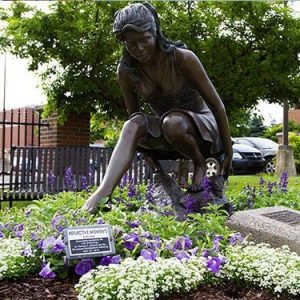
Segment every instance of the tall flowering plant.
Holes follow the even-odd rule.
[[[300,202],[295,199],[299,199],[299,190],[295,187],[289,187],[288,184],[289,179],[286,170],[281,175],[278,181],[273,181],[275,177],[269,177],[269,180],[266,180],[260,176],[259,181],[257,186],[251,186],[248,184],[240,191],[233,190],[232,192],[227,193],[227,197],[234,203],[236,210],[240,210],[256,208],[271,206],[286,206],[300,211]]]

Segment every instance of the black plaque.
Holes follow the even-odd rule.
[[[300,214],[298,213],[286,210],[281,210],[283,211],[279,211],[270,213],[263,214],[263,216],[285,223],[291,226],[298,226],[300,223]]]
[[[110,226],[105,224],[100,225],[86,226],[70,227],[65,229],[64,233],[66,248],[66,259],[73,259],[93,257],[98,257],[102,256],[115,254],[115,250],[114,243]]]

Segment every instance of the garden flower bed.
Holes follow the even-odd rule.
[[[238,233],[230,231],[225,225],[227,214],[214,206],[209,206],[209,213],[202,215],[190,212],[186,221],[180,222],[175,219],[172,210],[167,201],[160,199],[159,203],[154,199],[152,186],[136,186],[125,176],[115,193],[109,211],[105,202],[97,215],[90,215],[81,208],[90,191],[76,192],[66,192],[38,201],[23,209],[0,210],[0,295],[7,297],[12,294],[14,285],[25,286],[32,293],[31,285],[36,284],[36,292],[46,284],[49,295],[58,295],[63,286],[69,293],[70,300],[75,297],[74,284],[78,299],[168,299],[186,299],[209,299],[208,294],[217,292],[224,297],[234,297],[234,292],[243,298],[247,294],[262,295],[260,299],[271,299],[280,295],[284,299],[298,298],[300,294],[300,257],[286,247],[275,249],[263,244],[257,245],[250,243]],[[63,228],[70,226],[98,224],[107,223],[112,226],[116,249],[116,255],[93,259],[72,260],[70,267],[64,264],[64,255]],[[247,186],[241,191],[229,194],[230,200],[240,209],[265,205],[284,205],[299,209],[298,191],[287,187],[287,178],[285,174],[278,183],[269,183],[261,178],[257,188]],[[205,290],[207,298],[200,298]]]

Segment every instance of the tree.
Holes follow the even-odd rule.
[[[253,1],[239,2],[210,2],[200,1],[191,6],[181,2],[170,2],[171,9],[161,9],[163,17],[163,26],[171,38],[180,37],[198,55],[225,104],[230,121],[232,131],[240,129],[260,98],[273,103],[281,103],[286,96],[292,103],[297,101],[300,93],[299,66],[300,32],[300,18],[294,18],[288,8],[284,7],[283,3],[257,2]],[[173,22],[176,10],[176,18],[176,26]]]
[[[161,22],[166,36],[175,40],[180,38],[198,55],[224,102],[233,132],[241,127],[247,119],[252,109],[261,98],[273,102],[280,102],[287,96],[291,102],[295,103],[300,92],[299,65],[298,57],[300,46],[300,25],[299,18],[293,17],[289,9],[284,7],[282,3],[258,2],[191,2],[154,2],[161,17]],[[10,12],[1,19],[6,19],[7,25],[3,37],[10,42],[10,51],[18,56],[31,59],[29,68],[41,72],[44,85],[48,98],[47,112],[58,110],[62,115],[70,110],[95,112],[100,111],[109,116],[126,117],[125,109],[115,76],[116,66],[121,53],[121,47],[116,41],[111,32],[111,28],[115,11],[127,3],[86,1],[59,1],[52,4],[52,11],[47,13],[27,8],[24,3],[14,3]],[[46,66],[46,70],[41,70],[39,66]]]
[[[10,41],[10,52],[22,58],[30,58],[28,69],[32,71],[38,71],[41,75],[43,85],[48,101],[46,109],[46,114],[57,110],[63,118],[70,110],[78,112],[90,112],[101,110],[111,116],[116,115],[125,116],[125,109],[115,75],[117,63],[120,56],[120,48],[111,33],[111,21],[119,5],[113,3],[90,1],[56,1],[51,6],[51,12],[47,13],[26,6],[25,2],[17,2],[12,4],[10,14],[3,17],[8,23],[4,34]]]
[[[249,133],[249,135],[254,137],[258,137],[262,136],[265,130],[266,130],[266,126],[264,125],[263,120],[264,120],[262,116],[257,114],[258,113],[254,113],[251,117],[248,125]]]

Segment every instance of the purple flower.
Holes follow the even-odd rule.
[[[182,250],[178,252],[175,256],[175,257],[181,261],[188,260],[190,257],[190,255],[185,251]]]
[[[52,249],[52,253],[59,253],[64,251],[65,249],[65,245],[62,239],[61,238],[57,238],[55,242]]]
[[[222,265],[222,260],[220,258],[216,257],[212,257],[211,259],[207,261],[207,267],[211,272],[215,274],[219,272],[220,271],[221,263]]]
[[[21,255],[27,257],[32,257],[33,255],[33,253],[31,249],[30,245],[28,245],[25,247],[26,248],[22,250]]]
[[[276,186],[276,183],[274,183],[269,182],[268,181],[267,190],[268,191],[270,198],[273,192],[273,187]]]
[[[73,170],[72,172],[72,167],[67,167],[69,168],[66,168],[64,179],[65,187],[68,189],[75,190],[75,186],[77,186],[76,180],[74,179]]]
[[[23,236],[25,229],[25,228],[24,224],[18,224],[14,226],[13,229],[14,232],[16,237],[22,238],[21,237]]]
[[[128,175],[129,174],[125,173],[122,178],[121,181],[121,185],[124,187],[127,185]]]
[[[1,238],[5,237],[2,231],[0,231],[0,238]]]
[[[40,244],[40,247],[45,253],[50,251],[52,249],[54,242],[55,244],[56,238],[53,236],[49,237],[44,240],[42,240],[37,244]]]
[[[75,269],[75,273],[80,276],[84,275],[92,269],[94,264],[93,260],[89,258],[90,259],[84,259],[82,260],[76,265]]]
[[[66,167],[64,180],[66,185],[67,186],[71,186],[73,182],[73,177],[74,177],[72,169],[72,167],[68,167],[67,169]]]
[[[157,257],[157,253],[154,251],[150,249],[144,249],[140,252],[140,256],[144,257],[146,260],[150,260],[155,261]]]
[[[196,256],[197,252],[199,251],[199,247],[196,247],[192,249],[191,248],[190,252],[192,256]]]
[[[128,175],[129,174],[125,173],[122,178],[120,182],[119,186],[121,190],[124,189],[125,186],[127,185]]]
[[[160,249],[161,247],[161,243],[162,243],[160,238],[159,236],[155,236],[153,240],[150,241],[151,244],[149,248],[151,248],[153,250]]]
[[[256,196],[255,191],[256,193],[256,189],[254,186],[252,190],[251,189],[247,191],[248,196],[247,199],[247,205],[249,209],[252,209],[255,203]]]
[[[31,232],[30,235],[31,240],[32,240],[36,241],[38,238],[38,236],[36,232]]]
[[[53,187],[53,184],[54,186],[56,180],[56,176],[54,174],[52,170],[50,170],[48,176],[48,181],[49,185]]]
[[[147,232],[145,232],[145,231],[141,233],[141,236],[148,239],[152,239],[152,237],[151,233]]]
[[[65,245],[61,238],[56,238],[52,236],[42,241],[40,248],[42,249],[44,253],[59,253],[65,250]]]
[[[205,176],[202,181],[202,186],[204,190],[203,193],[203,197],[207,202],[211,197],[211,193],[210,195],[211,187],[211,183],[208,177],[206,176]]]
[[[111,264],[119,264],[121,260],[121,259],[120,255],[116,255],[111,257],[109,256],[105,256],[100,259],[100,265],[105,266],[107,266]]]
[[[215,237],[213,241],[213,250],[217,252],[219,251],[219,242],[224,239],[223,236],[218,235],[216,236]]]
[[[279,183],[281,191],[283,192],[287,192],[288,179],[288,175],[287,171],[284,171],[281,176],[280,179],[280,183]]]
[[[167,242],[165,246],[165,247],[167,250],[171,250],[172,252],[172,246],[170,242]]]
[[[112,257],[111,260],[111,264],[119,264],[121,260],[121,256],[120,255],[116,255]]]
[[[189,194],[188,193],[186,200],[186,212],[189,213],[199,212],[199,204],[197,200],[198,199],[196,199]]]
[[[236,233],[232,236],[229,238],[229,242],[232,246],[233,245],[237,244],[238,241],[243,241],[244,238],[243,237],[241,234],[241,233],[238,232]]]
[[[98,224],[105,224],[105,221],[100,218],[98,218],[96,222]]]
[[[56,277],[55,273],[51,270],[50,265],[50,263],[49,263],[45,265],[39,273],[40,276],[46,279],[51,279]]]
[[[260,177],[259,184],[261,186],[262,186],[267,182],[262,178],[264,177]]]
[[[88,190],[88,186],[87,177],[82,175],[81,178],[82,189],[84,190]]]
[[[153,194],[154,192],[154,186],[153,184],[149,184],[147,188],[147,191],[145,196],[148,202],[153,202],[154,200]]]
[[[247,205],[249,209],[252,209],[255,203],[256,195],[256,187],[253,187],[253,189],[250,188],[247,192],[248,195],[247,200]]]
[[[209,250],[205,249],[202,253],[202,256],[206,258],[208,258],[210,254]]]
[[[251,188],[248,182],[247,184],[244,188],[244,189],[246,192],[246,193],[250,191],[251,191]]]
[[[108,266],[111,262],[111,257],[109,256],[104,256],[102,257],[101,257],[100,261],[100,265],[104,266]]]
[[[129,222],[128,221],[126,222],[131,228],[135,228],[140,227],[138,226],[142,223],[140,221],[136,220],[135,221]]]
[[[131,233],[123,235],[124,247],[129,250],[130,250],[130,251],[134,249],[135,247],[139,242],[139,238],[138,234],[134,233]]]
[[[28,218],[29,217],[31,213],[31,209],[27,209],[26,208],[25,213],[26,218]]]
[[[192,240],[188,237],[179,237],[175,242],[173,249],[173,251],[180,250],[187,250],[191,248],[192,246]]]
[[[134,184],[132,181],[128,187],[128,197],[131,198],[135,196],[136,194],[136,189]]]
[[[44,250],[42,249],[44,240],[42,239],[40,240],[39,240],[37,244],[36,243],[36,247],[39,249],[40,249]]]
[[[63,231],[64,227],[67,227],[67,221],[64,216],[60,215],[53,217],[51,221],[51,225],[52,229],[57,231],[59,233]]]

